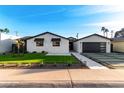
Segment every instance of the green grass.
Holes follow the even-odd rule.
[[[36,63],[51,64],[69,64],[67,63],[73,64],[77,64],[78,62],[79,61],[72,56],[57,56],[51,55],[47,56],[44,54],[38,53],[34,53],[36,54],[14,54],[0,55],[0,63],[20,63],[18,64],[23,63]]]

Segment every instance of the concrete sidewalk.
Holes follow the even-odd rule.
[[[72,52],[72,54],[84,64],[91,69],[110,69],[106,67],[88,58],[76,52]]]
[[[0,87],[124,87],[124,70],[108,70],[98,69],[100,70],[92,69],[0,69]]]

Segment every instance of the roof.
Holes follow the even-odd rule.
[[[77,40],[76,38],[72,37],[68,37],[69,41],[73,42]]]
[[[31,39],[42,35],[49,34],[59,37],[63,38],[68,40],[68,38],[62,36],[49,32],[46,32],[39,34],[31,37],[26,40]]]
[[[92,36],[96,36],[106,39],[111,40],[111,39],[98,34],[94,34],[87,36],[79,39],[75,41],[83,40],[82,39],[88,38]]]
[[[124,37],[119,37],[117,38],[112,38],[112,41],[124,41]]]
[[[16,39],[27,40],[29,38],[33,37],[31,36],[26,36],[24,37],[18,38]]]

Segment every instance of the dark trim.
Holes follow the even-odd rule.
[[[52,38],[51,41],[61,41],[61,38]]]
[[[44,41],[44,38],[35,38],[34,41]]]
[[[40,36],[45,34],[49,34],[57,36],[63,38],[67,40],[70,40],[67,38],[62,36],[49,32],[46,32],[39,34],[29,38],[27,40]]]
[[[109,38],[105,37],[101,35],[96,34],[92,34],[92,35],[87,36],[79,39],[74,42],[81,40],[92,36],[97,36],[105,39],[112,40]]]

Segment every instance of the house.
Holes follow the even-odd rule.
[[[77,40],[77,41],[74,42],[74,50],[80,53],[97,53],[95,52],[102,53],[110,53],[111,49],[111,40],[110,39],[100,35],[96,34],[92,34],[92,35],[87,36]]]
[[[4,34],[2,32],[0,42],[0,54],[3,53],[11,52],[12,50],[12,44],[14,43],[14,39],[19,38],[16,36]]]
[[[36,35],[36,36],[31,37],[27,39],[26,40],[26,50],[29,52],[38,52],[47,51],[49,53],[54,53],[52,54],[57,53],[64,54],[62,53],[66,54],[64,53],[69,53],[69,40],[66,38],[62,36],[49,32],[44,32],[44,33]]]
[[[112,40],[113,52],[124,52],[124,37],[120,37],[116,38],[113,38]]]

